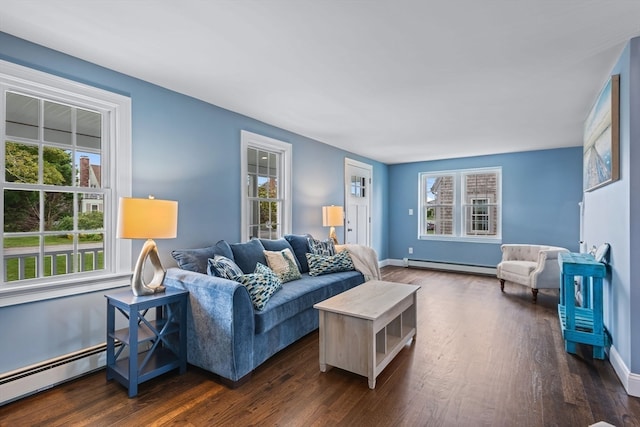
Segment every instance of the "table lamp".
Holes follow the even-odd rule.
[[[178,205],[177,201],[159,200],[150,195],[149,199],[120,197],[119,203],[117,237],[128,239],[147,239],[144,244],[135,266],[131,284],[134,295],[139,296],[164,292],[166,288],[162,285],[166,272],[160,261],[156,244],[153,239],[166,238],[175,238],[177,234],[177,217]],[[144,283],[144,269],[147,258],[153,267],[153,277],[150,283]]]
[[[335,244],[339,244],[335,230],[335,226],[342,226],[344,222],[344,214],[342,206],[336,206],[332,205],[330,206],[323,206],[322,211],[323,222],[323,226],[330,227],[329,237]]]

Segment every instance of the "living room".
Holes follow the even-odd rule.
[[[587,248],[606,242],[611,244],[611,274],[605,286],[605,322],[613,340],[608,358],[629,396],[640,396],[640,333],[640,322],[632,307],[640,305],[640,286],[635,279],[638,267],[634,261],[638,252],[635,222],[640,203],[637,194],[638,178],[632,165],[638,163],[633,147],[640,137],[640,124],[636,119],[640,97],[640,40],[635,33],[627,36],[599,81],[584,97],[584,117],[609,75],[621,75],[620,122],[620,181],[583,194],[581,123],[574,123],[577,137],[558,148],[505,151],[400,163],[380,161],[276,126],[120,72],[98,65],[100,60],[79,59],[62,48],[50,47],[4,32],[0,32],[0,60],[91,86],[131,99],[131,195],[143,197],[149,194],[179,202],[178,237],[158,242],[162,264],[172,265],[171,249],[206,247],[221,239],[236,242],[241,240],[240,226],[241,210],[240,135],[243,130],[290,143],[293,147],[291,232],[324,236],[328,232],[322,225],[321,206],[344,203],[344,157],[372,165],[371,245],[377,252],[381,265],[402,265],[405,258],[445,263],[494,267],[500,260],[500,244],[429,240],[417,238],[419,172],[502,167],[502,243],[528,242],[558,245],[578,253],[582,237]],[[75,291],[75,294],[50,294],[44,299],[33,295],[21,300],[19,295],[3,293],[0,324],[12,326],[0,331],[0,342],[12,344],[10,351],[3,345],[0,372],[7,373],[104,343],[105,331],[105,289]],[[99,57],[101,49],[94,49],[88,41],[85,58]],[[133,242],[129,253],[138,254],[142,242]],[[144,58],[134,58],[132,65],[144,67]],[[1,17],[0,31],[9,24]],[[237,97],[248,96],[239,86]]]

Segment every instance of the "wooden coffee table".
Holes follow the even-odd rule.
[[[406,343],[416,336],[417,329],[416,300],[417,292],[421,286],[381,281],[370,281],[314,305],[319,311],[319,323],[320,371],[325,372],[333,366],[367,377],[369,388],[374,389],[377,376],[390,362]]]

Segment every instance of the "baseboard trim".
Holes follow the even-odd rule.
[[[609,360],[628,395],[636,397],[640,397],[640,374],[636,374],[631,372],[624,362],[614,346],[611,346],[609,350]]]

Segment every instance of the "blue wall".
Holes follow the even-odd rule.
[[[610,270],[604,286],[604,302],[605,324],[612,336],[613,347],[610,357],[620,376],[620,364],[625,365],[621,370],[637,374],[640,373],[640,271],[638,260],[640,253],[640,196],[640,171],[638,167],[640,158],[640,38],[633,38],[626,47],[610,74],[620,74],[620,180],[585,194],[584,213],[584,235],[587,246],[598,246],[605,242],[610,243]],[[640,381],[637,377],[631,384],[631,389],[635,388],[635,395],[640,396]],[[621,378],[626,385],[629,378]],[[594,87],[594,92],[602,89]]]
[[[22,40],[0,32],[0,59],[43,71],[131,97],[132,101],[133,181],[133,196],[144,197],[149,194],[179,201],[178,239],[157,241],[163,264],[173,263],[169,250],[185,247],[200,247],[214,243],[219,239],[240,240],[240,131],[245,130],[291,143],[293,147],[293,232],[324,236],[328,231],[321,226],[321,205],[344,203],[344,158],[348,157],[374,165],[372,244],[381,259],[387,258],[387,166],[201,101]],[[79,296],[8,307],[0,309],[0,324],[13,326],[0,329],[0,343],[11,343],[11,351],[2,350],[0,373],[105,342],[105,301],[102,291]],[[142,242],[134,242],[133,254],[139,253]],[[339,237],[344,230],[338,227]]]
[[[582,147],[535,151],[393,165],[389,167],[390,208],[389,221],[390,244],[389,249],[390,258],[397,259],[406,258],[487,266],[495,266],[501,259],[500,244],[459,242],[418,239],[418,203],[419,173],[461,169],[502,166],[502,196],[503,200],[502,235],[503,243],[537,243],[561,246],[577,252],[579,245],[579,203],[582,197]],[[413,247],[414,254],[408,255],[408,247]],[[414,216],[408,215],[409,209],[413,209]]]

